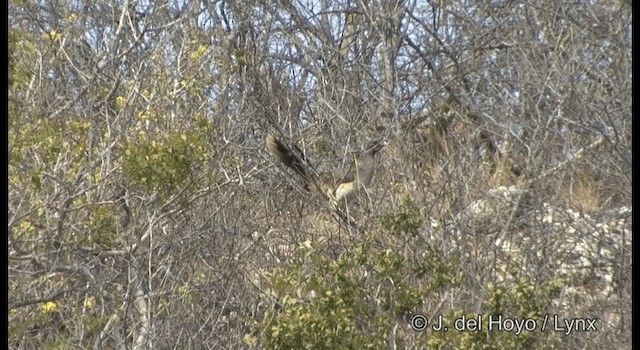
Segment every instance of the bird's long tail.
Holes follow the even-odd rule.
[[[293,170],[298,174],[306,181],[308,181],[309,173],[309,163],[305,156],[299,149],[293,150],[287,146],[271,134],[267,134],[265,141],[267,149],[285,165]]]

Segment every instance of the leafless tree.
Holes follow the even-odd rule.
[[[426,250],[460,260],[461,283],[436,290],[415,311],[431,315],[460,309],[481,314],[493,311],[486,305],[492,284],[516,290],[521,278],[536,287],[560,284],[544,310],[570,318],[598,318],[598,331],[563,337],[555,346],[568,349],[631,348],[631,2],[609,1],[278,1],[197,1],[151,3],[125,0],[96,2],[12,1],[9,6],[10,43],[9,82],[9,345],[17,350],[48,347],[112,348],[246,348],[252,346],[246,335],[258,335],[267,310],[287,308],[274,294],[271,276],[299,260],[300,247],[315,246],[319,255],[335,259],[351,253],[369,237],[383,250],[398,252],[407,266],[418,266]],[[388,139],[366,197],[333,208],[324,196],[306,192],[297,177],[268,154],[263,142],[267,132],[294,145],[313,162],[314,171],[331,172],[337,180],[353,166],[353,158],[370,138]],[[407,208],[414,208],[421,224],[413,236],[395,235],[380,227]],[[424,341],[395,329],[408,326],[400,317],[384,342],[388,348],[420,348]],[[298,265],[302,275],[314,271],[310,266]]]

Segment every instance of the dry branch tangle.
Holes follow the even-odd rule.
[[[631,220],[632,208],[627,206],[604,212],[595,217],[574,210],[545,203],[531,206],[527,193],[515,187],[498,187],[487,192],[485,198],[476,201],[455,218],[458,223],[442,226],[432,219],[433,234],[449,234],[453,231],[459,242],[469,241],[469,234],[491,233],[472,242],[484,242],[485,255],[477,258],[499,270],[507,266],[519,266],[521,274],[535,280],[547,280],[560,279],[562,288],[552,311],[574,317],[596,317],[609,327],[620,329],[623,325],[622,312],[619,306],[630,302],[631,268]],[[508,284],[507,277],[498,273],[497,278]],[[505,227],[511,215],[515,214],[511,225]]]

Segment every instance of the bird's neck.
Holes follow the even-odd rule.
[[[375,162],[373,153],[367,152],[362,157],[361,162],[362,160],[361,172],[358,176],[361,183],[368,187],[373,177],[375,168]]]

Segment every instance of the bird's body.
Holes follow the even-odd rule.
[[[322,193],[330,198],[334,205],[342,201],[348,201],[358,195],[370,185],[375,171],[375,154],[386,145],[386,142],[379,140],[370,141],[362,154],[356,157],[351,170],[336,184],[331,174],[324,173],[316,174],[305,155],[296,147],[290,148],[269,133],[266,138],[266,148],[284,164],[302,177],[305,183],[305,189],[314,192],[318,192]]]
[[[373,140],[368,143],[362,155],[354,160],[354,166],[350,172],[340,181],[335,191],[335,199],[338,203],[343,200],[347,201],[358,195],[370,185],[375,171],[375,154],[387,144],[381,140]]]

